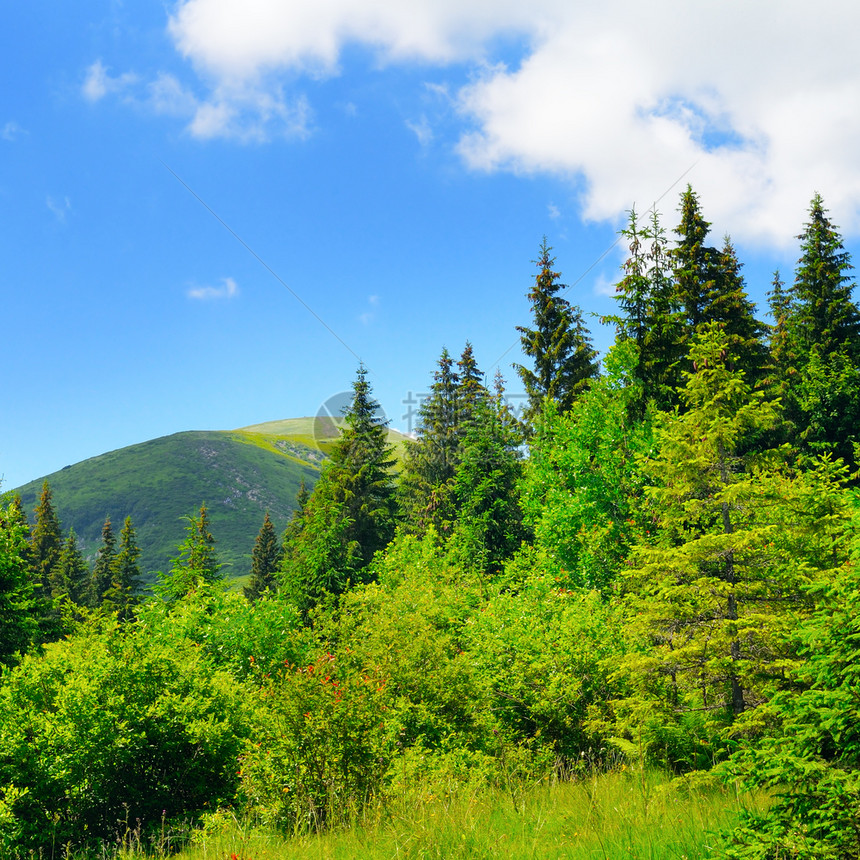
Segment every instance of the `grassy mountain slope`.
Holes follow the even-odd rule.
[[[302,479],[310,489],[315,483],[327,450],[338,435],[337,423],[328,419],[300,418],[259,424],[230,431],[186,431],[117,450],[66,467],[47,476],[64,534],[73,525],[86,555],[92,560],[99,545],[104,519],[110,515],[117,537],[125,517],[131,515],[142,551],[141,568],[150,582],[158,570],[166,572],[180,542],[185,538],[186,517],[197,513],[202,502],[207,503],[218,555],[229,577],[240,577],[249,573],[251,550],[267,509],[278,531],[282,531],[291,515]],[[17,489],[31,518],[44,478],[39,478]],[[405,438],[395,431],[389,431],[389,439],[398,449]]]

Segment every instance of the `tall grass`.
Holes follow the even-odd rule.
[[[740,798],[727,788],[695,788],[669,779],[662,773],[621,770],[570,782],[550,784],[545,782],[521,791],[484,790],[439,797],[420,790],[368,811],[351,826],[320,834],[287,838],[257,829],[230,816],[223,826],[197,832],[191,844],[178,854],[178,860],[418,860],[465,860],[469,858],[600,860],[692,860],[719,856],[719,831],[731,826],[744,806],[761,805],[764,798]],[[115,860],[137,860],[145,856],[131,840],[98,856]],[[163,850],[150,856],[167,856]]]

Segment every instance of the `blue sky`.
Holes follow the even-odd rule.
[[[623,249],[613,242],[631,204],[644,211],[658,197],[666,228],[675,226],[678,194],[688,180],[698,192],[716,244],[730,232],[744,262],[749,292],[761,307],[775,267],[790,279],[800,231],[812,192],[821,191],[856,260],[860,230],[860,70],[852,40],[860,26],[856,4],[782,2],[691,4],[541,0],[526,7],[518,0],[321,0],[312,4],[266,0],[188,0],[164,5],[34,0],[8,8],[3,29],[0,164],[2,330],[4,365],[0,419],[0,474],[7,489],[104,451],[185,429],[222,429],[315,413],[327,398],[350,386],[360,356],[392,425],[407,430],[404,401],[426,389],[443,345],[458,356],[468,338],[489,377],[498,363],[516,393],[512,362],[521,360],[515,326],[530,323],[527,293],[539,242],[546,234],[573,301],[582,307],[601,351],[612,341],[595,317],[610,312]]]

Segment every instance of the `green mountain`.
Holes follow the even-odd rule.
[[[186,431],[123,448],[74,464],[16,489],[31,516],[45,478],[51,486],[55,506],[64,533],[74,526],[85,554],[92,560],[100,544],[101,529],[106,517],[110,516],[117,535],[126,516],[131,516],[142,552],[141,567],[148,582],[154,581],[156,571],[166,571],[185,535],[186,519],[206,503],[219,559],[229,577],[241,577],[249,574],[251,551],[266,510],[280,533],[291,516],[302,479],[312,489],[329,447],[339,434],[337,419],[301,418],[264,423],[230,431]],[[390,440],[398,447],[405,437],[395,431],[389,431]]]

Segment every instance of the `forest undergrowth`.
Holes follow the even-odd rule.
[[[151,860],[174,857],[179,860],[408,860],[476,858],[603,860],[675,858],[682,860],[720,856],[720,832],[732,827],[746,811],[763,812],[768,804],[765,794],[742,794],[725,785],[693,784],[654,769],[621,766],[607,773],[597,772],[563,782],[551,777],[487,789],[465,788],[455,791],[427,783],[363,811],[351,821],[321,832],[296,833],[291,837],[265,829],[225,811],[211,814],[202,828],[190,832],[166,827],[148,851],[131,828],[120,844],[102,846],[97,854],[76,852],[56,854],[66,860]]]

